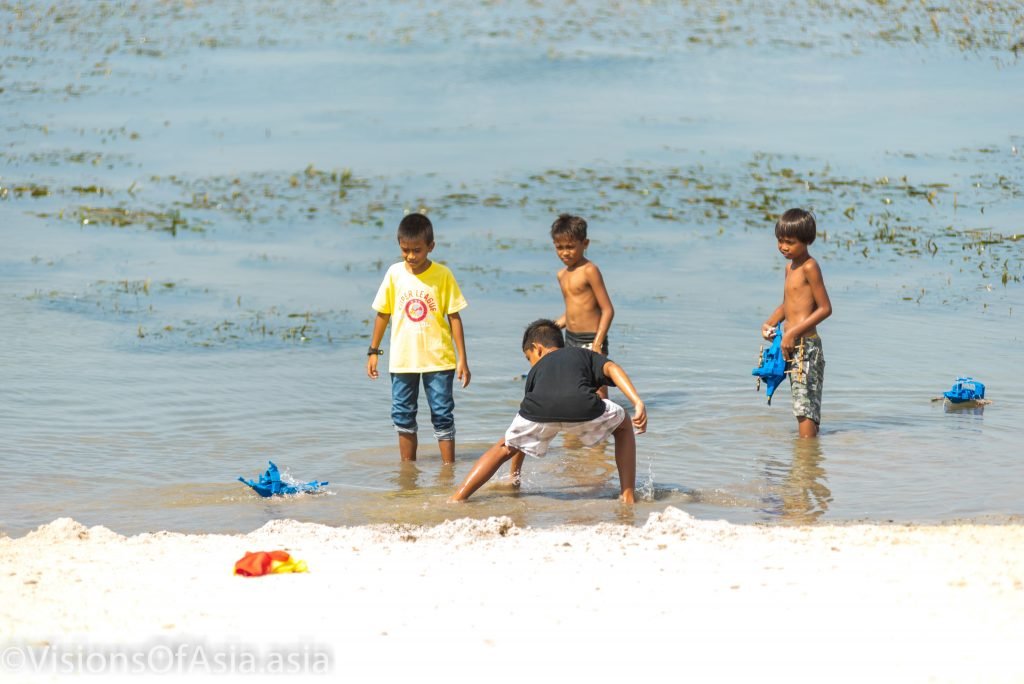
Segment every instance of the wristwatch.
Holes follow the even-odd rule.
[[[383,355],[383,350],[369,345],[367,352],[367,356],[379,355]]]

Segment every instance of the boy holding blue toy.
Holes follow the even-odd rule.
[[[416,416],[420,382],[424,387],[443,464],[453,464],[455,459],[455,436],[453,387],[456,377],[465,388],[470,380],[462,320],[459,312],[468,305],[449,268],[428,259],[435,246],[432,223],[425,215],[413,213],[403,217],[398,228],[397,239],[404,260],[389,267],[372,305],[377,312],[368,352],[367,375],[372,379],[378,379],[378,357],[384,353],[379,348],[389,321],[391,325],[389,370],[392,381],[392,420],[398,435],[400,456],[402,461],[415,461],[418,444]]]
[[[780,322],[785,321],[781,348],[784,358],[791,360],[799,342],[803,345],[803,362],[807,365],[804,373],[790,375],[794,414],[797,418],[800,437],[815,437],[818,433],[825,362],[821,342],[816,326],[832,314],[832,307],[818,262],[809,254],[808,248],[816,238],[816,223],[812,214],[802,209],[795,208],[787,211],[777,221],[775,228],[779,251],[790,263],[786,265],[783,301],[762,325],[761,335],[766,339],[772,339]]]

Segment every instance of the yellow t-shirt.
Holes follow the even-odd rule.
[[[389,356],[389,372],[394,373],[419,373],[451,370],[456,367],[456,357],[450,325],[446,317],[468,306],[451,271],[443,265],[434,262],[422,273],[416,276],[408,271],[403,261],[389,267],[371,307],[378,312],[391,315],[391,332]]]

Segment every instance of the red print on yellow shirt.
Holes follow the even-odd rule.
[[[405,293],[402,298],[404,301],[401,305],[408,320],[415,323],[422,322],[427,316],[429,312],[438,310],[436,302],[434,298],[429,291],[420,290]]]

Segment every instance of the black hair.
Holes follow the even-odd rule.
[[[397,238],[399,241],[403,240],[411,240],[422,239],[428,246],[434,243],[433,225],[425,215],[418,213],[410,213],[403,218],[399,225],[397,232]]]
[[[778,220],[775,226],[775,234],[777,239],[788,237],[794,238],[807,245],[813,244],[816,236],[816,223],[813,214],[803,209],[794,208],[786,211]]]
[[[551,319],[538,319],[527,326],[523,337],[522,348],[525,353],[534,343],[546,348],[560,348],[564,347],[564,341],[561,329]]]
[[[587,223],[583,218],[566,213],[562,213],[552,224],[550,233],[552,238],[563,236],[569,236],[581,242],[587,239]]]

